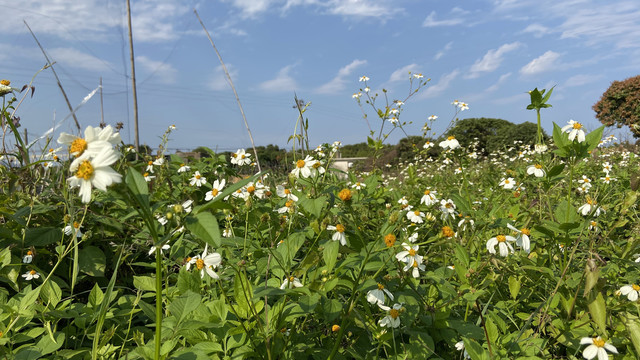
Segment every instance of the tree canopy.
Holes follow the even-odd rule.
[[[447,136],[454,136],[463,146],[467,146],[476,141],[478,142],[478,149],[482,151],[485,155],[504,147],[513,145],[517,140],[534,145],[536,141],[537,130],[537,126],[530,122],[526,122],[519,124],[514,124],[506,120],[494,118],[469,118],[458,121],[447,133]],[[543,132],[544,139],[548,136]]]
[[[596,114],[596,118],[602,123],[607,126],[611,126],[616,125],[619,129],[623,126],[628,126],[635,137],[640,137],[640,75],[622,81],[614,81],[610,86],[603,94],[600,100],[592,107]]]

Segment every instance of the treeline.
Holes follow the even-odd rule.
[[[491,153],[513,146],[515,141],[521,141],[525,144],[535,144],[538,125],[530,122],[515,124],[503,119],[489,118],[469,118],[455,122],[451,128],[442,136],[436,139],[419,136],[410,136],[402,139],[395,145],[385,145],[379,163],[395,165],[399,162],[411,160],[415,155],[415,151],[423,150],[423,146],[428,140],[436,145],[429,149],[428,153],[433,156],[438,156],[441,150],[436,144],[450,136],[455,136],[462,146],[468,146],[473,143],[477,144],[476,150],[479,156],[485,156]],[[277,145],[270,144],[265,146],[257,146],[256,149],[262,168],[283,171],[291,170],[294,157],[292,151],[282,148]],[[365,141],[361,143],[342,145],[337,156],[343,158],[360,157],[368,157],[373,153]],[[205,147],[198,147],[188,154],[194,157],[206,158],[213,156],[213,152]],[[140,151],[144,154],[152,154],[151,148],[144,146]],[[232,152],[228,151],[217,154],[224,155],[229,161]],[[254,157],[252,149],[245,149]],[[544,134],[545,140],[548,135]]]

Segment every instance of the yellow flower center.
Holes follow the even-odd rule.
[[[148,163],[149,166],[152,166],[153,165],[153,161],[149,160]]]
[[[200,179],[201,177],[201,175],[200,174],[196,174],[195,177],[195,179]]]
[[[284,189],[284,194],[288,195],[292,193],[291,192],[289,189]]]
[[[320,162],[316,162],[311,166],[315,169],[318,169],[321,165],[321,163]]]
[[[542,165],[538,164],[536,164],[535,167],[537,169],[542,169]]]
[[[388,233],[384,238],[384,240],[387,246],[389,247],[393,246],[396,240],[396,236],[394,234]]]
[[[378,282],[377,286],[379,290],[383,290],[384,289],[384,285],[383,285],[379,283]]]
[[[582,128],[582,124],[581,124],[577,122],[576,121],[573,125],[573,129],[580,130]]]
[[[600,348],[603,348],[605,344],[605,341],[598,337],[599,338],[593,338],[592,340],[594,345]]]
[[[446,139],[449,140],[454,140],[455,138],[455,136],[450,136]]]
[[[640,286],[639,286],[635,284],[632,285],[633,290],[638,291],[640,291]]]
[[[84,160],[79,166],[75,176],[78,178],[83,178],[84,180],[88,180],[92,177],[94,173],[94,169],[92,165],[89,160]]]
[[[183,162],[181,165],[180,163],[180,167],[184,167],[185,165]]]
[[[8,86],[10,85],[10,81],[5,79],[1,80],[0,79],[0,84],[3,85]]]
[[[32,269],[32,271],[31,269],[29,273],[32,275],[35,275],[37,272],[36,271]]]
[[[289,282],[292,282],[290,283],[294,282],[295,278],[292,276],[289,277]]]
[[[522,228],[521,231],[524,235],[530,236],[530,234],[531,234],[529,229],[525,228]]]
[[[444,236],[449,238],[454,236],[455,234],[453,230],[448,226],[444,226],[442,229],[443,236]]]
[[[332,331],[335,332],[339,331],[340,330],[340,326],[336,324],[337,325],[333,325],[332,327]]]
[[[246,158],[246,155],[244,154],[243,153],[241,157],[242,159]]]
[[[452,204],[450,203],[446,203],[445,206],[445,208],[451,208],[452,206]]]
[[[250,186],[247,188],[247,192],[252,193],[256,190],[255,186]]]
[[[213,196],[217,196],[219,192],[219,190],[214,188],[214,189],[211,190],[212,197]]]
[[[336,227],[336,231],[340,233],[343,233],[345,231],[345,227],[341,224],[337,224]]]
[[[430,190],[425,190],[424,193],[424,195],[429,195],[430,194]]]
[[[342,201],[346,201],[351,200],[352,195],[350,190],[348,189],[344,189],[340,191],[338,195],[339,197]]]
[[[191,257],[187,257],[185,260],[186,263],[187,261],[187,263],[191,261],[192,258]]]
[[[390,316],[394,319],[398,318],[399,316],[399,311],[395,309],[390,309],[389,312],[389,316]]]
[[[509,184],[510,182],[507,178],[505,181],[505,184]]]
[[[76,229],[79,229],[80,228],[80,224],[79,223],[74,221],[73,223],[73,227]]]
[[[28,250],[27,253],[27,255],[32,256],[33,254],[34,253],[30,250]]]
[[[298,160],[296,163],[296,167],[299,168],[303,168],[305,165],[305,161],[303,160]]]
[[[418,267],[419,266],[418,262],[414,260],[413,265],[413,267]]]
[[[202,270],[204,268],[205,264],[203,259],[197,259],[195,263],[198,270]]]
[[[594,227],[598,225],[597,224],[595,221],[591,221],[590,224],[590,225]]]
[[[148,171],[147,173],[146,171],[143,175],[143,177],[148,177],[149,175]]]
[[[408,252],[410,256],[415,256],[416,254],[416,249],[415,251],[412,247],[412,249],[409,249]]]
[[[71,144],[70,151],[72,154],[76,154],[76,156],[80,156],[87,148],[87,141],[81,138],[76,138]]]
[[[506,237],[503,235],[500,235],[496,236],[497,241],[500,242],[504,242],[506,241]]]
[[[419,216],[420,216],[420,212],[421,211],[417,210],[415,212],[414,210],[414,215]]]
[[[294,204],[294,201],[292,200],[288,200],[285,204],[285,205],[287,208],[291,208]]]
[[[236,153],[232,153],[231,155],[234,159],[235,157],[236,159],[237,155]]]

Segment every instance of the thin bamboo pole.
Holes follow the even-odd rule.
[[[136,160],[138,159],[139,145],[140,147],[139,138],[138,108],[137,101],[137,93],[136,86],[135,67],[134,54],[132,34],[132,27],[130,5],[130,0],[127,0],[128,33],[130,54],[131,69],[132,91],[133,99],[134,121],[135,144],[136,150]]]

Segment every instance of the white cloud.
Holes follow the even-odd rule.
[[[385,4],[381,1],[367,0],[333,0],[328,3],[329,13],[337,15],[363,17],[387,17],[391,14],[400,10]]]
[[[175,83],[176,81],[177,70],[171,65],[166,62],[153,60],[145,56],[135,56],[136,65],[147,74],[147,77],[152,77],[158,81],[162,83],[168,84]]]
[[[222,65],[216,67],[207,86],[210,89],[216,91],[223,91],[231,89],[228,82],[227,78]],[[238,72],[232,64],[225,64],[232,80],[236,84],[238,77]]]
[[[418,65],[414,63],[415,64],[410,64],[396,70],[392,73],[389,79],[390,84],[392,82],[406,81],[410,78],[409,73],[409,72],[414,73],[419,73],[418,69]]]
[[[317,89],[316,90],[317,93],[326,94],[336,93],[345,89],[347,82],[347,77],[352,74],[355,69],[367,63],[367,60],[362,60],[356,59],[349,64],[343,67],[339,70],[337,75],[330,81],[324,84]]]
[[[266,91],[283,92],[287,91],[292,92],[297,88],[297,84],[294,78],[289,74],[295,65],[295,64],[291,65],[288,65],[281,69],[279,71],[275,78],[264,82],[259,85],[259,89]]]
[[[507,53],[515,50],[522,45],[518,42],[513,43],[505,44],[501,46],[497,49],[491,49],[484,55],[482,59],[479,59],[471,66],[470,71],[466,78],[475,78],[479,77],[483,73],[492,72],[496,70],[501,64],[503,60],[503,56]]]
[[[486,89],[485,92],[492,92],[497,90],[512,74],[510,71],[509,73],[508,73],[501,75],[497,82],[495,83],[491,86]]]
[[[529,25],[523,30],[522,29],[522,33],[531,33],[536,38],[540,38],[545,35],[551,33],[551,30],[547,27],[538,23],[534,23]]]
[[[438,83],[428,86],[423,90],[421,92],[419,98],[430,98],[435,97],[439,95],[448,88],[453,80],[457,78],[460,73],[459,69],[454,69],[451,73],[444,75],[439,79]]]
[[[599,81],[604,77],[602,74],[596,75],[579,74],[569,77],[564,83],[564,87],[571,87],[580,86]]]
[[[520,69],[520,73],[524,75],[533,75],[552,70],[558,66],[556,62],[559,58],[561,54],[549,50],[542,55],[528,63]]]
[[[464,20],[461,18],[452,18],[445,20],[436,20],[436,12],[432,11],[423,22],[423,26],[426,27],[449,26],[457,25],[463,23]]]
[[[452,47],[453,43],[452,41],[448,43],[447,43],[444,48],[439,51],[434,57],[434,60],[438,60],[448,52]]]
[[[244,18],[254,18],[258,15],[262,13],[266,12],[273,3],[273,1],[269,0],[231,0],[232,5],[240,9],[241,13]]]
[[[84,53],[74,48],[55,48],[48,50],[45,49],[50,56],[51,60],[68,67],[83,69],[91,71],[102,72],[108,71],[112,66],[111,64],[92,55]]]

